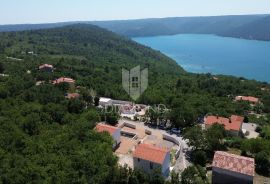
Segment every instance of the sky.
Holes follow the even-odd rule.
[[[104,20],[124,20],[129,19],[152,18],[172,17],[193,16],[203,16],[226,15],[260,14],[270,14],[270,0],[0,0],[0,24],[11,24],[34,23],[47,23],[71,21],[81,21]]]

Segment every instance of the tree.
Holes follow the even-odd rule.
[[[148,118],[150,123],[154,125],[157,125],[157,121],[158,121],[160,114],[159,116],[158,108],[154,107],[152,107],[148,109],[147,108],[145,116]]]
[[[23,123],[23,127],[22,127],[25,133],[26,133],[31,136],[36,135],[40,132],[39,128],[40,118],[37,113],[32,113],[28,115],[27,115]]]
[[[252,139],[244,140],[241,145],[241,149],[242,151],[247,153],[251,155],[254,155],[262,151],[266,151],[269,155],[270,153],[270,142],[268,140],[259,138],[255,138],[257,139]]]
[[[183,129],[187,127],[191,127],[195,123],[196,119],[196,114],[192,108],[187,107],[183,107],[179,108],[180,107],[172,109],[171,114],[171,121],[172,121],[174,126],[177,128]]]
[[[184,139],[188,140],[188,145],[192,147],[193,150],[204,150],[206,147],[206,139],[203,131],[200,126],[196,126],[194,127],[188,128],[184,133]]]
[[[245,115],[244,120],[243,122],[248,123],[249,121],[249,119],[247,115],[246,117]]]
[[[181,176],[181,184],[204,184],[208,183],[206,175],[206,173],[202,167],[198,166],[190,166],[184,170]]]
[[[93,98],[91,94],[90,90],[82,88],[80,91],[80,95],[81,93],[83,100],[88,104],[86,105],[91,105],[93,102]]]
[[[226,135],[226,130],[225,132],[224,126],[223,126],[219,124],[213,124],[206,132],[206,137],[208,146],[208,150],[211,152],[215,152],[213,151],[218,150],[224,149],[223,139],[224,139]]]
[[[7,97],[8,96],[8,92],[7,89],[2,86],[0,86],[0,99],[3,98],[3,99]]]
[[[207,156],[205,152],[201,150],[197,150],[199,151],[194,151],[192,154],[192,160],[194,164],[199,165],[203,167],[205,167],[207,160]]]
[[[169,183],[174,184],[180,184],[180,178],[181,178],[179,173],[177,173],[173,170],[171,173],[171,182]]]
[[[99,122],[100,120],[100,116],[98,112],[94,109],[89,109],[80,116],[84,118],[89,122]]]
[[[160,169],[155,169],[151,175],[150,174],[151,178],[149,183],[152,184],[164,184],[165,181],[164,178],[161,173],[161,169],[159,168]]]
[[[99,102],[100,98],[96,96],[94,99],[94,103],[96,107],[99,106]]]
[[[112,125],[116,125],[118,123],[119,115],[118,108],[114,106],[107,106],[104,110],[104,112],[102,114],[103,120]]]
[[[2,64],[0,61],[0,73],[3,73],[5,69],[4,68],[3,62]]]
[[[51,117],[52,121],[60,123],[62,123],[62,119],[64,118],[66,111],[67,110],[65,106],[57,104],[51,103],[48,104],[44,106],[43,107],[43,111]]]
[[[270,161],[269,156],[266,152],[262,151],[258,153],[257,153],[255,157],[256,171],[261,174],[268,175],[270,174],[269,171],[270,173]]]
[[[84,102],[82,100],[75,98],[77,99],[73,99],[69,100],[68,105],[68,111],[71,113],[77,113],[77,114],[82,112],[85,106]]]

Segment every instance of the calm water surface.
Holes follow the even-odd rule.
[[[231,75],[253,79],[270,82],[270,42],[264,41],[248,40],[215,36],[216,35],[182,34],[181,35],[163,36],[149,37],[133,38],[133,40],[145,45],[149,46],[154,49],[159,50],[173,59],[187,71],[197,73],[207,73]]]

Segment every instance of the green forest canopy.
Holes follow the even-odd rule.
[[[138,65],[149,70],[149,87],[137,102],[151,105],[160,103],[165,104],[171,111],[170,117],[177,127],[184,128],[192,125],[199,116],[209,113],[227,116],[231,114],[243,114],[245,110],[249,110],[249,105],[245,103],[235,103],[231,101],[235,95],[252,95],[261,98],[265,106],[261,107],[264,113],[269,113],[270,97],[267,91],[262,91],[261,88],[270,89],[268,84],[233,77],[219,76],[217,81],[212,75],[191,74],[186,72],[171,59],[158,52],[110,32],[106,31],[95,26],[78,24],[66,27],[42,30],[4,33],[0,33],[0,71],[10,76],[0,76],[0,181],[4,183],[54,183],[116,183],[122,172],[128,172],[130,177],[137,177],[139,183],[155,181],[159,177],[155,176],[149,181],[137,171],[133,173],[123,168],[118,170],[117,159],[113,154],[111,146],[113,140],[106,134],[99,134],[92,130],[101,117],[98,111],[91,105],[84,109],[84,99],[67,100],[63,97],[67,92],[76,90],[63,85],[55,86],[48,82],[62,76],[70,77],[76,80],[76,85],[86,90],[94,92],[98,96],[103,96],[125,100],[131,100],[122,88],[121,77],[121,68],[129,69]],[[45,63],[52,64],[57,68],[53,73],[42,72],[38,70],[38,66]],[[35,86],[36,81],[46,81],[45,85]],[[7,57],[21,58],[21,60],[8,59]]]

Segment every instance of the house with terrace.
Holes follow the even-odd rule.
[[[161,169],[161,171],[164,176],[168,176],[170,171],[170,151],[167,149],[162,148],[158,147],[148,144],[138,144],[135,149],[134,153],[133,154],[133,162],[134,168],[140,169],[148,173],[152,173],[155,169]]]
[[[223,125],[228,134],[232,135],[233,136],[239,136],[241,132],[242,128],[243,120],[244,122],[244,117],[239,116],[235,115],[233,115],[229,118],[222,117],[216,116],[208,116],[204,118],[204,124],[206,129],[207,129],[212,126],[212,125],[217,124]]]

